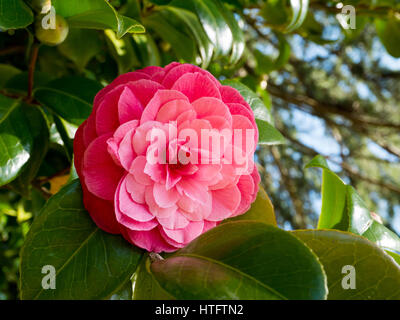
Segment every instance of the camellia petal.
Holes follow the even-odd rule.
[[[214,82],[210,80],[210,78],[200,73],[196,73],[192,74],[190,73],[182,76],[176,81],[172,87],[173,90],[176,90],[181,92],[187,96],[190,102],[192,102],[200,98],[205,97],[210,97],[221,98],[220,92]]]
[[[95,139],[89,146],[84,154],[83,163],[83,168],[82,172],[88,190],[96,196],[105,200],[111,200],[114,198],[114,194],[118,184],[123,174],[122,169],[116,165],[107,150],[107,141],[110,137],[110,135],[106,134]],[[107,175],[103,173],[107,171]]]

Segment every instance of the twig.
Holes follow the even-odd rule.
[[[25,51],[25,47],[23,46],[14,46],[12,47],[5,48],[1,50],[0,51],[0,56],[3,56],[18,53],[23,53]]]
[[[376,179],[371,178],[360,173],[360,172],[344,161],[340,162],[335,160],[328,156],[324,155],[323,156],[328,159],[332,162],[342,167],[342,168],[348,175],[366,182],[388,190],[395,193],[400,194],[400,187],[390,183],[386,183]],[[284,130],[280,130],[286,138],[294,144],[291,145],[297,145],[301,149],[303,153],[313,156],[317,155],[318,153],[317,151],[301,143],[301,142],[286,134]]]
[[[39,48],[39,44],[40,43],[34,42],[32,46],[31,58],[30,60],[28,72],[28,87],[27,102],[31,102],[32,100],[32,96],[34,81],[34,75]]]

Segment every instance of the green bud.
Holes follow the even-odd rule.
[[[40,15],[37,20],[35,25],[36,35],[37,39],[41,42],[47,45],[51,46],[55,46],[61,44],[65,40],[67,36],[69,31],[69,27],[67,22],[62,16],[56,15],[52,18],[50,13],[47,15]],[[50,20],[54,18],[54,21]]]

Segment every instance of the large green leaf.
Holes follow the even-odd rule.
[[[71,27],[95,29],[112,29],[117,32],[118,39],[122,37],[127,33],[141,33],[146,31],[140,23],[133,19],[119,14],[113,6],[106,0],[71,0],[67,1],[59,0],[53,0],[52,3],[55,8],[57,13],[67,18],[68,23]]]
[[[73,155],[73,139],[75,135],[77,128],[77,126],[72,125],[56,115],[53,116],[55,126],[59,135],[60,141],[64,148],[67,156],[70,161],[72,161]]]
[[[300,27],[306,18],[308,10],[309,2],[309,0],[290,0],[290,4],[292,9],[292,18],[290,22],[286,28],[286,32],[292,32]]]
[[[46,117],[42,110],[35,106],[32,106],[24,108],[24,114],[29,123],[32,141],[32,147],[29,160],[23,168],[19,176],[11,182],[11,187],[18,192],[26,197],[30,197],[30,183],[36,176],[48,149],[50,136]]]
[[[152,29],[156,33],[166,42],[170,44],[178,59],[183,59],[185,62],[194,63],[197,55],[195,44],[191,37],[186,34],[176,26],[170,22],[171,14],[168,14],[165,10],[163,11],[157,12],[147,17],[143,21],[146,27]],[[174,15],[171,16],[175,17]]]
[[[306,19],[309,5],[309,0],[290,0],[290,4],[290,8],[286,5],[289,1],[275,0],[270,0],[265,2],[264,6],[262,7],[261,12],[262,16],[266,19],[267,23],[273,26],[282,31],[287,32],[292,32],[299,28]]]
[[[102,87],[98,82],[84,78],[75,76],[71,76],[52,81],[45,86],[36,89],[34,93],[35,98],[42,104],[66,120],[74,124],[79,125],[91,114],[93,99],[97,93]]]
[[[223,224],[207,232],[167,259],[153,262],[149,268],[154,279],[161,288],[174,298],[181,299],[325,299],[327,292],[325,274],[316,256],[304,244],[289,233],[270,225],[254,221],[237,221]]]
[[[109,49],[109,52],[114,59],[118,66],[118,73],[122,74],[132,70],[135,65],[137,66],[140,65],[139,59],[134,49],[133,44],[133,40],[129,37],[123,37],[122,39],[118,39],[115,32],[109,29],[110,30],[105,30],[106,41]]]
[[[231,54],[230,59],[230,63],[234,64],[237,63],[242,56],[245,48],[245,41],[243,32],[238,22],[234,16],[231,10],[228,9],[225,5],[220,2],[222,1],[216,1],[216,5],[217,5],[222,15],[224,16],[226,24],[228,25],[232,33],[233,40]]]
[[[256,123],[258,127],[259,131],[259,139],[258,143],[264,145],[274,145],[285,144],[286,140],[278,130],[268,122],[263,120],[257,119],[256,118]]]
[[[8,183],[12,181],[24,170],[27,175],[25,183],[29,183],[29,180],[37,173],[37,168],[33,169],[31,167],[27,168],[27,164],[29,160],[40,162],[45,151],[41,148],[48,145],[48,132],[47,125],[40,110],[35,106],[26,105],[19,100],[11,99],[0,94],[0,186]]]
[[[227,55],[230,51],[232,47],[232,42],[233,40],[232,33],[222,14],[216,4],[219,1],[203,0],[195,0],[191,1],[181,0],[174,0],[169,5],[189,10],[197,14],[203,28],[208,37],[213,44],[217,55]]]
[[[165,9],[175,15],[175,17],[183,22],[191,31],[196,41],[202,61],[202,65],[205,69],[208,66],[212,58],[214,47],[212,43],[208,38],[198,18],[194,13],[189,10],[170,6],[165,7]]]
[[[2,87],[13,77],[21,73],[21,70],[20,70],[13,66],[8,64],[1,64],[0,62],[0,88],[4,88]]]
[[[8,92],[17,93],[25,96],[29,86],[29,75],[27,70],[26,72],[22,72],[15,75],[8,79],[4,86],[4,87]],[[33,87],[34,89],[40,86],[44,86],[50,81],[52,80],[52,75],[45,73],[39,72],[35,72],[34,75]]]
[[[7,97],[3,95],[0,95],[0,124],[5,120],[14,109],[15,108],[20,104],[20,101]]]
[[[136,34],[132,36],[134,45],[138,54],[140,60],[140,64],[142,67],[153,66],[159,66],[161,63],[161,59],[159,50],[154,40],[150,34]]]
[[[216,261],[211,261],[207,259],[194,256],[176,256],[154,263],[151,267],[152,272],[154,273],[158,283],[169,293],[178,299],[188,299],[192,300],[199,299],[234,299],[274,300],[285,299],[272,289],[265,286],[260,282],[238,271],[228,267]]]
[[[327,275],[329,292],[328,299],[344,299],[348,300],[361,299],[371,299],[375,300],[384,299],[400,299],[400,268],[390,256],[373,243],[361,237],[349,233],[331,230],[319,230],[309,231],[294,231],[293,234],[303,241],[318,255],[321,262]],[[342,282],[347,273],[341,273],[344,266],[354,266],[356,287],[355,289],[343,289]]]
[[[250,106],[252,108],[256,121],[259,131],[259,144],[272,145],[281,144],[285,143],[285,140],[281,133],[276,129],[274,128],[273,123],[272,116],[270,111],[256,94],[246,86],[238,81],[232,80],[224,80],[220,82],[224,85],[227,85],[237,89]]]
[[[390,250],[400,251],[400,238],[393,232],[375,220],[372,216],[366,205],[353,187],[344,183],[335,173],[331,171],[325,159],[321,156],[316,156],[305,168],[318,167],[323,169],[322,182],[322,206],[318,226],[319,229],[336,229],[344,231],[349,231],[365,237],[383,247]]]
[[[288,19],[288,14],[289,16],[288,10],[285,5],[285,2],[280,0],[270,0],[265,2],[261,9],[261,15],[265,18],[267,23],[273,25],[282,25],[286,23]]]
[[[392,257],[396,262],[400,267],[400,254],[394,252],[388,251],[385,252]]]
[[[267,194],[260,184],[256,200],[252,204],[249,210],[245,214],[234,217],[226,220],[221,223],[224,223],[232,221],[247,220],[259,221],[276,226],[277,224],[273,206]]]
[[[375,25],[377,33],[382,43],[385,47],[389,54],[396,58],[400,58],[400,42],[395,40],[400,39],[400,19],[394,15],[390,15],[387,19],[383,20],[383,19],[375,19]]]
[[[102,299],[109,298],[115,293],[120,291],[135,271],[143,252],[125,241],[121,236],[105,233],[96,226],[83,206],[80,182],[76,180],[65,187],[57,194],[51,198],[33,223],[21,251],[21,272],[20,291],[22,299]],[[56,273],[56,289],[43,289],[41,285],[43,275],[42,268],[47,265],[54,266]]]
[[[57,47],[58,49],[64,56],[73,61],[79,70],[83,70],[91,59],[98,53],[102,50],[102,42],[97,31],[93,30],[77,29],[71,29],[66,40]]]
[[[24,28],[31,24],[33,21],[33,14],[31,9],[25,4],[23,0],[0,0],[0,30],[4,31],[9,29],[13,29]]]
[[[170,2],[166,8],[171,8],[171,7],[191,12],[195,14],[201,23],[201,29],[208,39],[205,39],[203,41],[199,41],[200,30],[194,30],[187,20],[185,22],[192,30],[194,35],[198,41],[201,55],[203,59],[203,66],[207,66],[209,61],[205,65],[204,58],[209,58],[201,51],[207,48],[203,48],[207,40],[211,43],[213,48],[208,48],[210,50],[214,50],[216,56],[226,56],[230,53],[230,62],[235,63],[239,60],[243,53],[244,49],[244,40],[243,33],[231,11],[226,8],[225,5],[218,0],[214,1],[208,0],[195,0],[191,1],[181,0],[175,0]]]

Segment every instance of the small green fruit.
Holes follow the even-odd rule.
[[[61,44],[66,38],[69,32],[69,27],[67,22],[62,16],[56,15],[54,16],[55,22],[53,26],[52,26],[50,21],[51,17],[44,15],[40,15],[35,24],[36,36],[39,41],[50,46],[55,46]],[[50,27],[47,29],[43,28],[43,23],[46,27]]]

